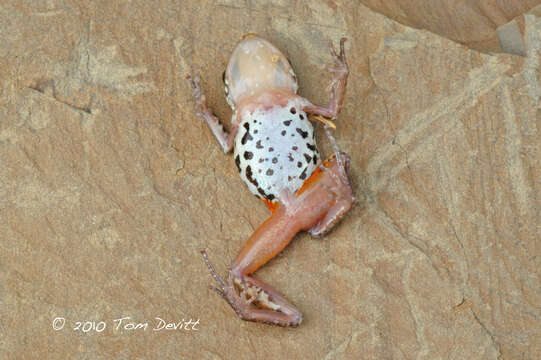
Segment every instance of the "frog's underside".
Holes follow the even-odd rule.
[[[250,275],[284,249],[299,231],[308,231],[314,236],[321,236],[331,229],[352,207],[354,199],[346,173],[349,162],[348,156],[338,151],[325,161],[321,161],[309,116],[330,123],[328,119],[335,119],[340,110],[345,93],[348,71],[344,50],[345,37],[340,41],[340,54],[336,53],[331,42],[330,49],[335,62],[330,70],[333,76],[330,86],[331,96],[329,108],[316,106],[296,94],[298,88],[295,74],[285,56],[268,41],[251,34],[244,37],[234,50],[224,75],[226,98],[234,112],[230,131],[226,132],[219,120],[206,105],[204,96],[201,92],[198,75],[188,78],[194,90],[196,112],[198,116],[205,120],[227,154],[234,146],[234,158],[241,177],[252,193],[263,200],[272,212],[271,216],[254,232],[244,245],[232,266],[226,282],[217,274],[204,251],[203,255],[211,273],[220,286],[213,289],[225,299],[242,319],[285,326],[297,326],[302,321],[302,314],[273,288]]]

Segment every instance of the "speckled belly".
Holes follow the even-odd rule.
[[[276,201],[281,190],[286,189],[291,193],[295,193],[318,166],[319,156],[315,140],[313,127],[306,114],[294,105],[289,104],[285,107],[277,106],[268,110],[258,109],[248,115],[243,116],[239,131],[235,140],[235,161],[240,173],[241,178],[245,181],[252,193],[259,197],[272,201]]]

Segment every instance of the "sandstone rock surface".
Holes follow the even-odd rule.
[[[0,4],[0,359],[40,358],[45,359],[251,359],[255,358],[362,359],[541,359],[540,143],[541,113],[540,105],[541,17],[532,0],[507,13],[506,22],[516,17],[524,56],[483,53],[453,41],[476,42],[406,26],[353,1],[304,2],[287,0],[147,1],[64,1],[30,2],[9,0]],[[221,76],[235,43],[247,32],[255,32],[271,40],[288,55],[300,81],[300,93],[318,104],[327,102],[327,40],[346,35],[351,73],[346,101],[334,134],[341,148],[352,156],[351,175],[358,204],[337,228],[321,240],[303,234],[257,274],[287,296],[306,316],[298,329],[285,329],[238,321],[229,307],[206,287],[213,283],[198,252],[205,247],[222,274],[249,235],[267,216],[267,209],[250,194],[238,176],[232,157],[223,154],[210,131],[196,118],[186,74],[199,67],[210,106],[225,120],[231,115],[223,95]],[[171,322],[199,319],[197,330],[153,330],[157,316]],[[106,322],[103,332],[74,330],[77,321]],[[124,317],[150,327],[127,330],[112,320]],[[415,15],[405,10],[398,21],[418,28]],[[317,127],[318,140],[326,154],[331,150],[321,128]],[[469,33],[456,22],[445,26],[459,34]],[[53,319],[66,318],[65,328],[54,331]],[[494,32],[504,21],[486,26]]]
[[[361,3],[382,14],[405,25],[421,29],[425,29],[475,49],[486,52],[507,52],[504,46],[500,43],[497,32],[497,28],[506,24],[518,16],[528,11],[535,6],[541,4],[541,0],[524,0],[520,1],[496,0],[471,0],[467,1],[453,0],[418,0],[410,1],[388,0],[361,0]]]

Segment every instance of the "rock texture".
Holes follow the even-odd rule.
[[[540,93],[541,19],[538,8],[520,15],[536,2],[514,1],[516,11],[506,12],[506,22],[516,15],[517,31],[504,36],[508,44],[520,46],[524,56],[481,53],[449,39],[468,42],[447,34],[476,33],[459,22],[442,23],[444,36],[408,27],[352,1],[307,2],[280,0],[154,1],[61,1],[33,2],[9,1],[0,3],[0,358],[155,359],[305,358],[310,359],[541,359],[540,146]],[[238,321],[229,307],[206,287],[212,283],[198,250],[206,248],[222,274],[250,233],[267,217],[267,209],[250,194],[238,176],[232,157],[223,154],[209,130],[195,117],[190,89],[183,76],[199,67],[209,103],[224,120],[231,116],[222,93],[221,73],[236,42],[246,32],[256,32],[272,41],[289,56],[300,80],[300,93],[317,103],[327,102],[326,41],[346,34],[351,73],[346,101],[335,134],[341,148],[352,156],[351,176],[359,204],[332,233],[320,241],[303,234],[257,275],[283,292],[306,316],[298,329],[285,329]],[[156,316],[174,322],[200,319],[196,330],[153,330]],[[103,332],[73,330],[77,321],[105,321]],[[127,330],[112,320],[124,317],[138,323],[149,322],[149,329]],[[414,26],[418,18],[405,10],[398,21]],[[320,127],[317,135],[327,155],[330,148]],[[53,319],[66,318],[65,328],[54,331]],[[440,13],[422,16],[433,25],[441,21]],[[494,32],[500,21],[488,26]]]
[[[454,0],[420,0],[410,1],[388,0],[360,0],[363,4],[403,24],[420,29],[425,29],[484,52],[507,52],[506,48],[502,45],[496,32],[498,27],[506,24],[516,17],[537,5],[541,4],[541,0],[493,0],[489,1],[483,0],[470,0],[466,1]]]

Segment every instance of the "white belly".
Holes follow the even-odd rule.
[[[244,114],[235,141],[235,148],[234,157],[242,179],[246,182],[251,192],[257,196],[272,201],[276,201],[279,193],[284,189],[293,194],[297,191],[316,168],[320,161],[312,125],[307,116],[293,101],[285,107],[277,106],[269,110],[257,109],[252,114]]]

